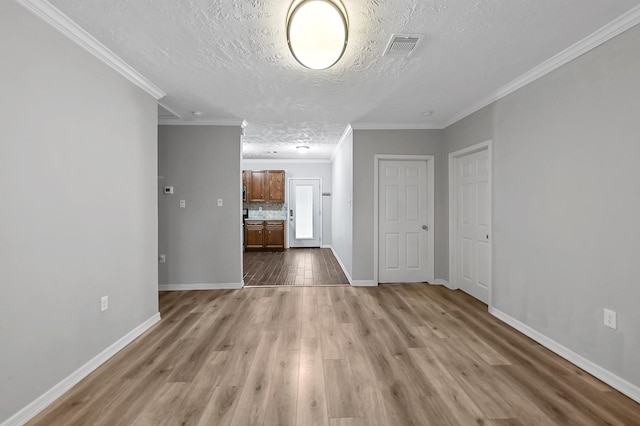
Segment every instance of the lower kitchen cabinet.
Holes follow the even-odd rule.
[[[262,249],[264,245],[264,228],[263,221],[245,221],[245,249]]]
[[[245,249],[254,251],[265,250],[285,250],[285,230],[284,221],[261,221],[247,220],[245,223],[245,239],[246,245]]]

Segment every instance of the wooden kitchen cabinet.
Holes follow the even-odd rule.
[[[285,192],[284,182],[285,172],[282,170],[272,171],[274,170],[268,170],[266,177],[267,201],[274,202],[284,202]]]
[[[245,249],[262,249],[264,246],[264,221],[245,221]]]
[[[285,172],[282,170],[247,170],[243,172],[243,181],[247,188],[248,193],[247,198],[247,202],[284,202],[285,194]]]
[[[247,220],[245,223],[245,249],[249,251],[272,250],[285,250],[285,230],[284,221],[280,220],[268,221],[261,221]]]
[[[249,183],[250,179],[250,172],[246,170],[243,170],[242,173],[242,185],[245,187],[247,187]]]
[[[253,170],[249,171],[248,188],[248,202],[266,202],[267,200],[265,188],[267,179],[267,171],[257,171]]]
[[[284,249],[285,245],[284,222],[282,221],[265,221],[265,239],[264,243],[265,248],[271,248]]]

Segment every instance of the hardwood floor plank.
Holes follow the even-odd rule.
[[[301,341],[298,393],[296,420],[297,425],[313,426],[318,425],[329,425],[329,420],[327,410],[324,378],[322,349],[319,339],[305,339]]]
[[[265,425],[278,425],[282,426],[291,425],[295,425],[296,417],[300,355],[300,350],[282,350],[278,352],[267,410]]]
[[[346,361],[341,359],[325,359],[323,363],[325,385],[328,413],[330,418],[352,417],[356,417],[360,414],[356,402],[355,393],[352,384],[352,378]]]
[[[370,426],[361,418],[356,417],[352,417],[350,418],[331,418],[330,421],[330,426]]]
[[[262,425],[265,418],[272,380],[278,352],[281,341],[281,336],[279,332],[263,331],[260,338],[260,342],[247,378],[245,383],[232,420],[232,425]]]
[[[319,305],[319,312],[320,334],[320,339],[322,343],[322,354],[324,359],[343,359],[344,357],[342,346],[342,337],[335,316],[332,305]]]
[[[303,298],[302,315],[302,329],[301,334],[302,338],[319,338],[319,331],[318,320],[319,316],[318,305],[317,288],[311,287],[304,287],[302,291]]]
[[[235,412],[241,391],[241,387],[216,387],[210,399],[207,403],[198,423],[198,426],[225,425],[229,425]]]

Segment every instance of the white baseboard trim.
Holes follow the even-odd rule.
[[[351,280],[351,285],[355,287],[375,287],[379,285],[372,280]]]
[[[489,313],[542,345],[553,352],[599,379],[637,402],[640,403],[640,387],[633,384],[600,366],[573,351],[518,320],[493,307],[489,307]]]
[[[24,424],[33,418],[57,399],[125,347],[150,328],[160,320],[160,313],[156,313],[150,318],[129,332],[93,358],[25,407],[1,424],[1,426],[18,426]]]
[[[182,284],[160,284],[158,288],[160,292],[161,291],[179,291],[202,290],[232,289],[241,289],[244,285],[244,281],[237,283],[204,283]]]
[[[450,288],[450,285],[448,281],[443,279],[434,279],[433,283],[431,284],[436,285],[442,285],[448,288]]]
[[[338,262],[349,283],[352,284],[352,279],[341,259],[336,252],[332,245],[327,245],[326,248],[329,248],[332,252],[332,253]]]

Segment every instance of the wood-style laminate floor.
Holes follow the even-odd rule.
[[[330,249],[312,248],[297,248],[279,252],[245,252],[243,258],[244,280],[245,286],[281,286],[344,285],[349,283],[338,262]]]
[[[165,292],[160,294],[162,321],[82,381],[33,421],[33,425],[373,425],[640,425],[639,405],[486,313],[486,306],[461,292],[423,284],[409,285],[385,285],[375,288],[354,288],[349,286],[256,288],[236,290]]]

